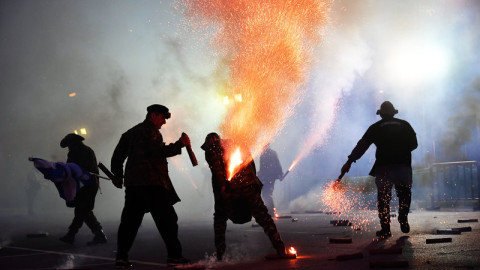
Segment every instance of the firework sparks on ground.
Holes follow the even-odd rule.
[[[376,211],[370,211],[368,205],[366,205],[363,196],[360,194],[361,190],[351,187],[343,181],[341,182],[332,181],[325,184],[320,198],[321,203],[327,208],[326,211],[336,213],[342,217],[348,218],[352,223],[352,229],[366,230],[372,222],[376,222]]]
[[[236,102],[228,107],[227,115],[220,128],[223,137],[233,140],[236,144],[246,146],[252,153],[253,158],[258,156],[265,145],[271,141],[283,127],[288,117],[292,115],[295,106],[302,98],[303,86],[308,76],[311,49],[319,40],[319,31],[324,25],[329,4],[327,1],[305,0],[292,1],[288,0],[241,0],[237,1],[221,0],[183,0],[187,17],[203,26],[212,22],[218,30],[215,37],[216,48],[224,57],[228,58],[228,67],[230,71],[229,96],[241,97],[241,102]],[[245,159],[244,164],[250,161]]]

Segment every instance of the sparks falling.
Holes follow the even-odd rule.
[[[329,4],[325,1],[313,0],[240,0],[236,1],[224,0],[183,0],[188,18],[199,19],[203,24],[212,22],[219,29],[214,40],[217,48],[228,60],[231,77],[230,88],[231,96],[240,96],[242,101],[229,105],[226,117],[220,127],[223,137],[231,139],[240,145],[248,147],[254,157],[258,156],[265,145],[272,140],[283,127],[286,121],[292,114],[297,103],[301,100],[303,92],[302,86],[306,81],[310,64],[311,49],[319,40],[318,34],[325,21]]]
[[[321,202],[325,205],[327,212],[338,213],[338,216],[347,218],[352,221],[353,224],[352,229],[358,229],[365,230],[369,227],[368,225],[376,221],[376,216],[375,211],[370,211],[361,197],[359,193],[360,191],[351,187],[343,181],[341,182],[332,181],[325,184],[320,198]]]

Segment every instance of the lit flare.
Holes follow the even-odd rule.
[[[240,147],[237,147],[233,154],[230,157],[228,164],[228,174],[227,179],[230,181],[239,169],[238,169],[243,162],[240,150]]]

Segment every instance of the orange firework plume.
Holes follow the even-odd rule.
[[[306,80],[310,56],[310,49],[315,42],[319,41],[318,35],[320,28],[324,25],[329,4],[325,1],[308,0],[182,0],[187,8],[186,15],[192,18],[199,18],[204,21],[216,23],[220,30],[215,37],[216,44],[228,59],[231,78],[230,89],[232,96],[241,96],[243,100],[228,108],[226,117],[220,127],[223,137],[231,139],[240,145],[246,146],[252,153],[253,157],[258,156],[263,148],[283,127],[287,119],[293,112],[295,106],[300,100],[303,92],[302,87]]]

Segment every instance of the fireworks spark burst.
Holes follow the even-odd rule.
[[[237,144],[246,146],[252,153],[252,157],[258,156],[265,145],[272,140],[283,127],[288,117],[292,115],[295,107],[302,98],[303,91],[302,86],[306,81],[310,64],[311,49],[320,39],[318,35],[320,29],[324,26],[330,1],[308,0],[293,1],[289,0],[241,0],[237,1],[221,0],[182,0],[186,8],[186,15],[193,20],[199,19],[201,26],[212,22],[219,29],[215,37],[216,48],[228,59],[231,78],[230,88],[231,96],[241,96],[242,101],[229,106],[226,117],[220,127],[223,137],[231,139]]]
[[[352,188],[343,181],[341,182],[331,181],[324,185],[320,200],[326,207],[328,212],[339,213],[339,216],[347,218],[352,221],[352,229],[368,230],[370,224],[376,222],[376,216],[374,211],[370,211],[360,193],[360,190]]]

